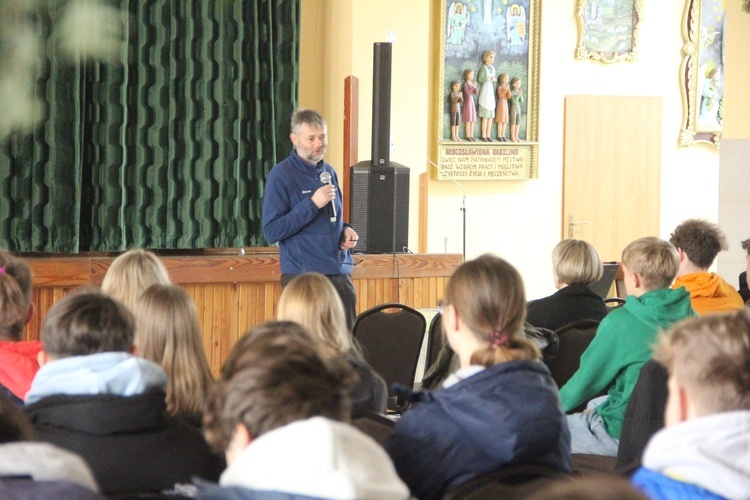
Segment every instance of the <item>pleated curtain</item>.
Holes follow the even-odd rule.
[[[43,252],[119,251],[132,247],[183,249],[266,245],[262,237],[261,214],[264,180],[272,167],[289,153],[289,118],[297,103],[299,47],[299,0],[113,0],[109,3],[121,9],[128,39],[115,63],[65,62],[56,57],[56,43],[48,37],[35,91],[46,107],[46,117],[31,134],[8,136],[0,145],[0,245],[14,251]],[[37,23],[42,32],[48,32],[61,2],[57,0],[40,1]]]

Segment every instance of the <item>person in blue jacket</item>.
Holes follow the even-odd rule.
[[[319,112],[308,109],[301,109],[294,112],[291,119],[291,130],[290,139],[295,146],[288,158],[282,161],[271,170],[265,185],[262,220],[264,237],[271,244],[278,242],[281,271],[281,284],[285,287],[295,276],[309,272],[317,272],[325,275],[331,280],[340,296],[347,314],[347,324],[351,329],[356,315],[356,293],[351,277],[354,265],[350,250],[356,246],[359,237],[350,225],[344,223],[341,215],[343,200],[335,170],[323,160],[327,144],[327,123]]]
[[[417,498],[441,498],[446,492],[489,472],[517,465],[539,465],[567,474],[571,471],[570,438],[556,385],[542,361],[539,349],[523,333],[526,304],[522,280],[516,269],[504,260],[489,254],[459,266],[446,285],[443,304],[443,326],[448,342],[459,357],[460,369],[449,377],[438,392],[412,393],[413,406],[402,416],[385,442],[385,447],[392,459],[399,475]]]

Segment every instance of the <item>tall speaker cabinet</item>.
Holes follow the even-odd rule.
[[[393,162],[387,167],[375,167],[368,161],[351,166],[350,187],[350,207],[349,222],[360,236],[356,250],[365,253],[402,253],[408,243],[409,193],[410,172],[408,167]]]

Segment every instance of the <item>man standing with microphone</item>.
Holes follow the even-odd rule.
[[[271,171],[266,182],[262,217],[264,238],[270,243],[278,242],[281,268],[281,283],[283,288],[297,275],[312,271],[324,274],[331,280],[343,302],[348,325],[352,327],[356,314],[356,293],[351,276],[354,265],[350,250],[357,245],[358,236],[351,226],[343,222],[341,215],[343,198],[338,186],[337,175],[333,168],[323,160],[327,141],[327,123],[319,112],[308,109],[301,109],[294,112],[291,119],[291,140],[295,148],[287,158],[275,166]]]

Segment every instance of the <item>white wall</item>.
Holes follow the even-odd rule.
[[[701,145],[689,148],[677,148],[677,140],[682,118],[682,104],[678,78],[682,46],[681,23],[684,5],[682,1],[645,2],[645,12],[638,41],[641,56],[637,62],[608,64],[574,60],[574,52],[577,41],[577,28],[574,15],[576,0],[543,1],[542,24],[540,102],[540,156],[539,179],[524,181],[469,181],[462,183],[468,194],[467,258],[492,251],[506,258],[519,268],[524,277],[529,299],[554,292],[550,259],[551,250],[561,237],[564,100],[566,95],[636,95],[661,96],[663,100],[662,192],[661,237],[668,238],[670,231],[682,220],[689,217],[704,217],[715,220],[718,215],[718,153],[715,148]],[[448,237],[448,252],[460,252],[460,189],[451,182],[433,181],[430,186],[429,215],[429,252],[442,252]]]
[[[750,78],[750,53],[746,50],[750,43],[750,14],[741,12],[740,2],[731,2],[727,7],[728,13],[726,42],[728,49],[726,55],[726,67],[724,81],[725,96],[724,107],[727,111],[725,116],[721,155],[719,222],[727,234],[730,250],[719,254],[717,271],[734,286],[738,285],[736,276],[746,268],[746,253],[741,247],[740,242],[750,237],[750,225],[747,221],[747,215],[750,211],[750,139],[750,96],[747,91],[747,83]]]
[[[552,293],[550,253],[561,237],[564,97],[575,94],[661,96],[663,100],[661,234],[665,239],[679,222],[691,216],[717,220],[719,151],[709,145],[677,148],[677,140],[683,114],[678,74],[681,60],[683,0],[646,1],[639,39],[640,61],[633,63],[604,64],[573,59],[578,36],[574,13],[577,0],[544,0],[542,12],[539,179],[523,181],[462,181],[467,194],[467,258],[491,251],[506,258],[519,268],[525,279],[529,299]],[[385,40],[387,31],[395,31],[397,38],[393,51],[392,134],[396,148],[390,159],[412,168],[409,247],[418,248],[418,175],[427,170],[427,159],[435,132],[434,95],[437,84],[438,34],[434,17],[441,2],[425,0],[356,0],[302,0],[303,14],[316,16],[308,21],[309,31],[320,30],[326,32],[312,41],[303,35],[301,85],[307,105],[319,107],[329,121],[329,149],[327,160],[340,170],[342,155],[343,81],[351,73],[360,80],[359,158],[370,159],[372,84],[372,43]],[[461,253],[462,189],[451,181],[429,181],[428,253]],[[310,68],[322,68],[322,76]]]

